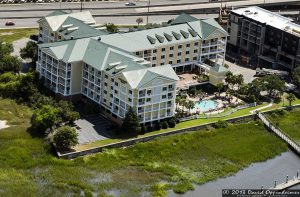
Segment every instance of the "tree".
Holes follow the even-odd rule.
[[[220,97],[221,90],[224,88],[224,84],[222,83],[217,84],[216,86],[218,90],[218,96]]]
[[[299,92],[300,90],[300,67],[296,67],[298,68],[295,68],[292,74],[293,79],[294,83],[297,85]]]
[[[78,134],[75,129],[69,126],[64,126],[62,127],[61,127],[55,132],[53,140],[55,144],[59,149],[63,150],[67,150],[74,146],[78,144]]]
[[[185,107],[188,108],[190,114],[190,111],[193,107],[194,109],[195,103],[193,101],[190,101],[186,102],[186,103]]]
[[[274,75],[267,75],[262,78],[263,82],[265,85],[265,89],[268,93],[269,96],[278,97],[278,95],[282,95],[282,94],[284,90],[285,84],[284,86],[284,81],[281,80],[278,76]]]
[[[56,108],[49,105],[43,105],[42,108],[35,110],[33,114],[31,119],[31,123],[33,127],[36,131],[39,130],[40,130],[43,132],[45,132],[47,128],[52,128],[55,124],[60,122],[60,119],[58,115],[59,114],[59,110]]]
[[[11,43],[7,43],[3,42],[0,40],[0,60],[6,55],[10,55],[13,51],[13,47]]]
[[[38,48],[36,42],[30,41],[28,42],[27,42],[26,46],[20,50],[20,55],[23,59],[27,59],[27,58],[31,59],[32,65],[36,65],[35,64],[38,58],[38,53],[37,55]]]
[[[37,56],[37,46],[36,42],[30,41],[28,42],[27,42],[26,46],[20,50],[20,56],[24,59],[28,58],[33,60],[34,59],[38,59],[36,58]]]
[[[135,110],[131,107],[130,107],[126,113],[125,116],[124,121],[123,119],[122,129],[127,132],[131,132],[135,134],[140,130],[140,125],[138,117]]]
[[[0,59],[0,75],[1,73],[10,72],[19,72],[19,71],[21,67],[21,63],[20,59],[16,56],[12,56],[9,54],[5,55]]]
[[[237,89],[239,90],[241,85],[244,83],[244,79],[242,74],[238,74],[240,75],[234,75],[234,85],[237,85]]]
[[[230,89],[233,87],[231,87],[234,83],[234,77],[233,73],[229,71],[229,72],[226,73],[225,81],[229,89],[230,87]]]
[[[296,96],[292,93],[289,93],[286,98],[289,102],[289,106],[291,107],[292,106],[292,102],[296,100]]]
[[[78,119],[80,118],[80,116],[78,112],[74,111],[74,107],[72,103],[68,101],[60,100],[58,103],[59,113],[62,118],[63,121],[66,122],[73,122]]]
[[[105,25],[108,32],[113,33],[117,33],[118,31],[118,30],[117,26],[112,23],[106,23]]]
[[[181,99],[183,99],[179,96],[176,96],[175,102],[176,104],[176,110],[178,106],[178,104],[179,104]]]
[[[140,22],[141,23],[143,23],[143,18],[142,17],[138,17],[136,20],[136,21],[139,27]]]

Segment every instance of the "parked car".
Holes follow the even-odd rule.
[[[125,3],[125,6],[133,6],[137,5],[133,2],[129,2]]]
[[[14,26],[16,24],[12,21],[8,21],[4,24],[7,26]]]

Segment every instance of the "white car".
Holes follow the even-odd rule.
[[[125,6],[133,6],[137,5],[133,2],[129,2],[125,3]]]

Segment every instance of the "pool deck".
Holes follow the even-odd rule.
[[[237,104],[242,102],[243,101],[233,96],[230,102],[226,99],[226,93],[224,92],[220,94],[220,98],[216,98],[216,95],[207,95],[201,99],[198,97],[189,97],[188,95],[187,100],[189,100],[195,102],[199,102],[212,100],[218,103],[217,104],[214,109],[204,109],[204,110],[196,106],[192,109],[190,111],[191,114],[204,114],[202,113],[211,114],[217,114],[222,112],[231,104]],[[190,110],[184,107],[180,106],[179,106],[180,108],[186,110],[184,111],[188,111]]]

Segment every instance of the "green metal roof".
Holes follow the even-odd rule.
[[[192,16],[185,13],[183,13],[181,14],[173,20],[170,24],[171,25],[181,24],[194,21],[196,21],[200,20]]]

